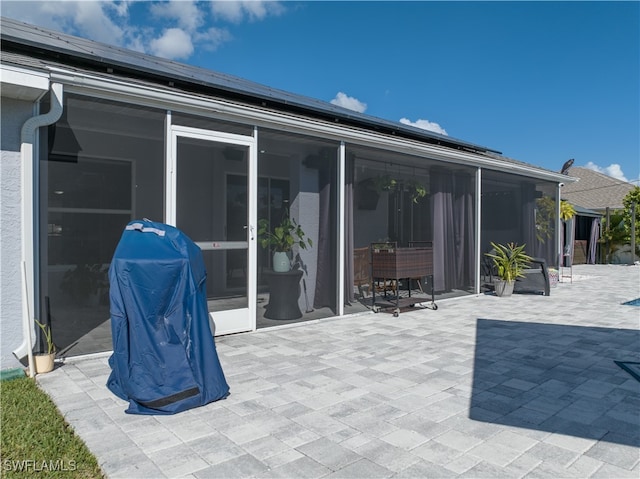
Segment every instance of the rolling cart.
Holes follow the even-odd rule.
[[[437,310],[438,308],[435,302],[433,278],[433,253],[432,242],[416,242],[407,247],[397,247],[397,243],[371,243],[371,275],[374,285],[372,289],[372,308],[374,312],[392,309],[394,317],[398,316],[402,308],[413,307],[429,300],[423,296],[411,296],[411,282],[416,281],[421,292],[424,293],[421,284],[421,279],[427,277],[431,290],[431,309]],[[406,296],[401,297],[400,286],[400,281],[407,281]],[[380,284],[381,281],[383,294],[376,299],[376,284]],[[396,295],[392,296],[388,293],[389,289]]]

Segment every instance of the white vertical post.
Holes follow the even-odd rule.
[[[165,120],[165,195],[164,222],[175,227],[175,208],[174,204],[175,200],[175,181],[174,177],[176,152],[177,147],[176,145],[177,139],[172,130],[172,111],[167,110]]]
[[[344,275],[345,241],[345,174],[346,150],[345,143],[341,142],[339,147],[337,177],[338,199],[338,209],[337,213],[338,217],[337,225],[338,239],[338,262],[337,269],[338,273],[337,292],[338,303],[337,308],[337,312],[339,316],[344,315],[345,292]]]
[[[481,199],[482,191],[481,183],[482,177],[482,172],[481,168],[476,168],[476,200],[475,223],[476,227],[475,236],[475,252],[476,256],[475,273],[475,293],[480,295],[480,281],[482,257],[481,246],[481,213],[482,203]]]

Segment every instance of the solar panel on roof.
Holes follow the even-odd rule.
[[[272,88],[241,78],[109,45],[34,26],[8,18],[0,17],[2,40],[30,47],[56,55],[63,54],[95,64],[104,64],[111,67],[119,67],[134,72],[188,83],[270,102],[285,107],[302,109],[312,114],[330,116],[375,129],[388,129],[398,133],[404,133],[416,138],[444,143],[450,145],[482,152],[501,153],[496,150],[459,140],[451,137],[397,122],[393,122],[357,112],[319,100]]]

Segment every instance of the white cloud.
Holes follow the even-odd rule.
[[[284,13],[286,8],[279,1],[245,1],[199,2],[192,0],[176,0],[157,2],[130,0],[109,1],[83,0],[27,1],[1,0],[3,16],[46,28],[145,53],[149,53],[171,59],[187,60],[197,48],[215,50],[222,44],[232,40],[232,36],[221,22],[255,21]],[[156,20],[152,23],[145,20],[143,24],[137,23],[135,15],[146,15]]]
[[[276,16],[282,14],[285,10],[283,5],[279,2],[273,1],[247,0],[249,1],[217,1],[211,2],[211,10],[214,15],[224,20],[235,23],[239,23],[246,19],[250,21],[261,20],[270,15]]]
[[[176,21],[178,26],[188,31],[195,31],[202,25],[204,16],[195,1],[187,0],[172,0],[168,2],[156,3],[151,4],[151,13],[157,17],[172,21]]]
[[[606,167],[601,167],[594,163],[590,161],[584,166],[587,168],[599,172],[617,179],[623,181],[628,181],[622,170],[620,165],[615,163],[610,165]]]
[[[83,35],[88,36],[90,35],[92,39],[105,43],[114,43],[118,45],[122,45],[124,41],[124,30],[113,22],[105,10],[109,5],[96,2],[78,2],[74,17],[74,23]]]
[[[362,102],[355,98],[347,96],[344,92],[338,92],[335,98],[330,101],[330,103],[339,106],[362,113],[367,109],[367,104]]]
[[[418,119],[415,123],[406,118],[401,118],[399,123],[401,123],[415,127],[430,131],[444,135],[448,135],[445,129],[443,128],[437,123],[424,119]]]
[[[225,29],[212,27],[203,32],[198,32],[194,34],[194,40],[206,50],[213,51],[217,49],[222,44],[229,41],[233,38],[229,31]]]
[[[65,32],[109,44],[123,46],[125,42],[125,29],[119,17],[117,25],[111,18],[111,14],[120,17],[127,14],[127,7],[126,2],[120,3],[114,2],[76,1],[30,1],[22,2],[2,0],[2,15],[28,23]]]
[[[194,47],[189,34],[183,30],[178,28],[169,28],[163,32],[162,36],[151,41],[150,44],[150,48],[153,54],[164,58],[175,59],[187,58],[193,53]]]

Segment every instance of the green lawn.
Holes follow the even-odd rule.
[[[24,378],[0,381],[1,449],[0,478],[21,478],[30,476],[64,478],[105,478],[95,459],[82,441],[71,429],[48,396],[38,387],[33,379]]]

